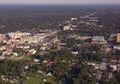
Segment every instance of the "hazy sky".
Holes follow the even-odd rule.
[[[0,4],[120,4],[120,0],[0,0]]]

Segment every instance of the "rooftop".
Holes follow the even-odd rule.
[[[105,40],[104,36],[93,36],[93,39],[91,40]]]

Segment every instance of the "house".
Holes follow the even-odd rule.
[[[16,48],[25,49],[29,49],[31,47],[29,46],[25,46],[19,45],[21,46],[17,45]]]
[[[104,37],[105,36],[93,36],[92,41],[93,44],[106,44],[107,42]]]
[[[107,58],[113,63],[115,63],[120,62],[120,55],[112,55]]]
[[[114,48],[112,49],[116,50],[120,50],[120,46],[116,46],[118,45],[112,47]]]
[[[34,62],[39,62],[39,59],[34,59]]]
[[[0,46],[0,50],[6,50],[6,46],[2,46],[1,48]]]
[[[18,56],[18,53],[17,52],[13,52],[13,56]]]
[[[110,66],[115,72],[117,70],[117,66],[115,65],[110,65]]]
[[[68,30],[72,30],[71,26],[64,26],[63,30],[65,31]]]
[[[105,63],[97,64],[93,62],[88,62],[87,65],[91,66],[89,65],[94,66],[95,69],[104,70],[108,69],[107,68],[107,64]]]
[[[71,21],[77,20],[77,18],[73,18],[75,17],[71,18],[70,17]]]
[[[76,51],[72,51],[73,52],[71,53],[76,55],[80,52]]]
[[[52,76],[52,73],[50,72],[45,75],[49,76]]]
[[[43,51],[47,50],[48,48],[48,46],[41,46],[40,50],[41,49]]]
[[[48,60],[43,60],[42,62],[43,64],[47,64],[48,62]]]
[[[47,67],[50,67],[53,63],[51,60],[47,65]]]
[[[107,63],[102,63],[99,65],[99,69],[102,70],[106,70],[107,68]]]
[[[30,51],[28,53],[31,55],[33,55],[38,51],[34,49],[30,49],[32,50],[28,50]]]
[[[17,31],[18,32],[12,32],[8,33],[8,35],[9,37],[14,39],[23,37],[24,36],[29,36],[30,34],[31,33]]]
[[[2,60],[6,58],[4,56],[0,56],[0,60]]]

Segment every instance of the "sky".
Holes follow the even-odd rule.
[[[0,4],[120,4],[120,0],[0,0]]]

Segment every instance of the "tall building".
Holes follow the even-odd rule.
[[[117,36],[117,43],[120,43],[120,33],[118,33]]]

